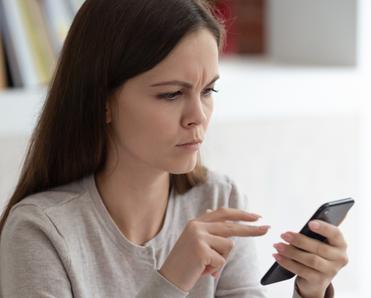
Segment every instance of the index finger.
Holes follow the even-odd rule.
[[[324,221],[318,220],[313,220],[308,224],[310,229],[314,232],[323,236],[326,237],[329,244],[336,247],[346,247],[346,243],[344,238],[340,230],[337,226],[330,224]]]
[[[212,234],[223,237],[231,237],[236,236],[243,237],[250,236],[248,237],[257,236],[261,236],[267,233],[270,226],[264,225],[266,226],[258,226],[248,225],[233,223],[224,223],[219,222],[215,223],[207,223],[203,224],[207,227],[207,231]]]
[[[232,221],[257,221],[261,216],[257,214],[253,213],[250,213],[240,209],[234,208],[221,207],[213,211],[209,209],[207,209],[206,213],[205,213],[198,218],[198,219],[204,221],[204,222],[225,221],[229,220]]]

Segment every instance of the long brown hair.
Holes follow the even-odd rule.
[[[105,128],[105,108],[107,99],[127,80],[152,68],[167,56],[184,35],[200,28],[207,28],[215,36],[220,50],[223,46],[224,29],[223,22],[211,5],[205,0],[86,0],[75,17],[64,44],[54,76],[49,86],[48,93],[36,126],[32,134],[19,179],[14,191],[2,214],[0,224],[0,234],[12,207],[27,196],[58,186],[66,184],[102,169],[106,161],[108,135]],[[189,173],[171,176],[175,191],[179,193],[184,193],[195,185],[206,182],[207,170],[201,163],[200,154],[195,169]]]

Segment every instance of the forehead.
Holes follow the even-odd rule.
[[[169,79],[186,79],[191,81],[200,77],[206,77],[205,80],[209,79],[217,74],[218,74],[218,63],[219,57],[218,46],[215,38],[209,30],[205,29],[200,29],[185,36],[169,54],[169,55],[152,69],[142,74],[140,79],[147,82],[157,80],[160,78]]]

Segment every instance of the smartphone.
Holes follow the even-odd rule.
[[[351,198],[347,198],[334,201],[328,202],[319,207],[318,209],[310,219],[301,230],[300,233],[323,242],[327,240],[325,237],[314,232],[308,227],[308,223],[312,220],[317,219],[322,220],[331,224],[338,226],[342,222],[349,210],[354,204],[354,200]],[[296,275],[282,267],[276,262],[275,262],[265,274],[260,281],[262,285],[266,285],[278,282],[289,279]]]

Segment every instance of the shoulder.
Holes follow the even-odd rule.
[[[45,212],[47,212],[53,208],[57,208],[66,204],[70,202],[78,199],[83,196],[86,191],[83,185],[85,179],[89,179],[86,177],[80,180],[76,181],[60,186],[49,189],[45,191],[39,192],[31,195],[23,199],[19,202],[13,206],[12,211],[16,209],[21,209],[27,206],[32,206],[37,207]]]
[[[27,196],[17,203],[11,208],[4,227],[4,232],[8,229],[11,233],[16,231],[12,231],[20,228],[24,231],[36,228],[45,232],[55,230],[55,223],[54,221],[56,217],[65,217],[67,221],[71,216],[73,210],[80,210],[77,205],[85,203],[83,201],[87,199],[86,191],[83,185],[84,181],[90,176],[87,176],[79,180]]]
[[[230,188],[234,182],[232,178],[226,174],[213,170],[209,169],[207,171],[207,180],[206,184],[213,187],[219,187]]]
[[[47,190],[41,192],[35,193],[24,198],[21,201],[14,205],[10,211],[10,213],[21,212],[17,210],[26,209],[37,209],[45,213],[51,212],[54,209],[60,208],[77,201],[85,196],[86,190],[84,187],[84,181],[90,177],[88,176],[75,181],[71,182],[67,184],[51,188]]]
[[[220,207],[239,208],[246,209],[246,199],[245,195],[241,192],[235,180],[228,175],[211,169],[207,169],[207,181],[204,183],[196,186],[191,189],[187,194],[187,196],[193,198],[197,203],[202,205],[202,209],[208,208],[211,209],[215,209]]]
[[[225,200],[228,200],[225,203],[226,206],[232,208],[239,208],[246,209],[247,203],[247,198],[245,194],[241,190],[236,181],[228,175],[218,172],[209,169],[208,187],[214,188],[215,190],[220,192],[224,194]]]
[[[201,184],[199,184],[193,187],[194,190],[205,192],[209,192],[213,193],[216,192],[220,193],[221,192],[224,194],[229,193],[235,185],[235,183],[233,179],[229,176],[228,175],[212,169],[206,168],[207,170],[207,178],[205,182]]]

